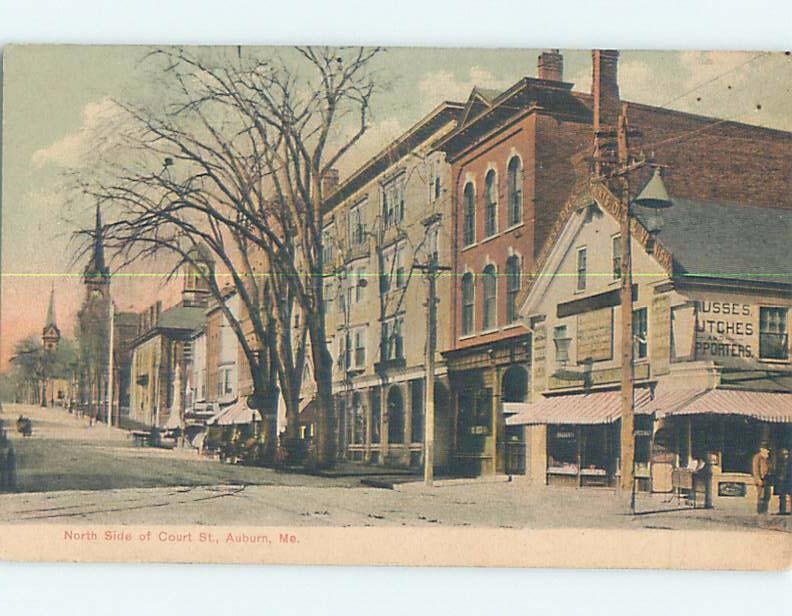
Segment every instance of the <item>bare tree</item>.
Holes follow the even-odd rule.
[[[288,440],[298,440],[299,395],[306,353],[310,354],[316,386],[318,413],[316,463],[324,467],[334,462],[334,423],[332,399],[332,359],[327,349],[323,311],[322,221],[325,179],[368,129],[371,99],[375,87],[370,64],[379,49],[306,47],[263,58],[240,51],[232,56],[170,48],[157,50],[147,57],[162,74],[162,104],[135,104],[117,100],[122,118],[102,167],[74,175],[79,191],[113,206],[115,214],[104,230],[107,246],[124,265],[170,255],[173,274],[182,262],[194,262],[203,245],[211,251],[217,265],[202,268],[209,287],[224,312],[252,369],[254,400],[261,401],[271,392],[266,376],[276,372],[287,411]],[[221,277],[231,281],[239,296],[253,337],[248,337],[242,323],[222,301]],[[296,313],[302,316],[294,329]]]

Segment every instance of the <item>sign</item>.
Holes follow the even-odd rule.
[[[743,482],[725,481],[718,483],[718,496],[729,497],[745,497],[747,493],[746,484]]]
[[[695,350],[697,359],[751,359],[757,355],[756,340],[756,308],[749,304],[724,301],[696,301],[696,335]]]
[[[670,296],[666,294],[653,297],[651,311],[651,321],[649,329],[650,341],[649,347],[653,374],[660,375],[670,373],[671,337],[671,319]]]
[[[621,381],[621,369],[617,367],[591,371],[588,375],[588,383],[586,383],[586,376],[581,370],[579,378],[575,379],[569,378],[568,374],[561,375],[566,378],[560,378],[560,375],[554,374],[550,375],[547,389],[578,388],[583,387],[585,383],[589,386],[596,386],[617,383]],[[634,377],[636,381],[641,381],[649,378],[649,365],[645,363],[634,365]]]
[[[532,386],[534,393],[534,400],[545,389],[547,380],[546,375],[546,327],[543,325],[539,325],[534,328],[533,341],[533,352],[532,367],[533,371],[532,382]]]
[[[577,362],[581,364],[584,360],[599,361],[611,360],[613,356],[613,308],[605,308],[577,315]]]

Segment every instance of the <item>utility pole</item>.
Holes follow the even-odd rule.
[[[622,208],[620,224],[620,236],[622,256],[621,319],[622,326],[621,339],[622,376],[621,381],[621,493],[631,495],[631,507],[634,511],[634,490],[635,484],[634,469],[635,447],[634,422],[634,380],[633,309],[631,245],[631,218],[628,174],[627,170],[629,163],[629,139],[625,104],[618,119],[617,132],[617,140],[618,176]]]
[[[113,356],[114,334],[114,308],[112,299],[108,296],[109,325],[108,364],[107,368],[108,372],[107,385],[107,426],[109,430],[112,426],[113,398]]]
[[[440,266],[437,261],[437,251],[432,249],[426,264],[415,264],[415,268],[425,273],[428,282],[427,305],[427,339],[425,347],[425,368],[424,407],[425,411],[424,428],[424,481],[427,486],[433,486],[434,448],[434,426],[435,409],[434,404],[435,372],[436,336],[437,326],[436,322],[437,304],[436,280],[440,271],[451,271],[449,266]],[[432,233],[431,228],[438,224],[441,219],[441,214],[437,213],[422,221],[428,234]]]

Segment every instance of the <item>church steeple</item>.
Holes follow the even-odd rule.
[[[51,290],[48,309],[47,313],[46,322],[42,332],[42,343],[46,351],[54,351],[57,347],[61,334],[56,322],[54,291],[54,282]]]
[[[93,248],[90,260],[86,266],[83,279],[85,283],[89,286],[109,284],[110,280],[110,272],[105,262],[103,240],[103,228],[99,204],[96,205],[96,212],[94,238]]]

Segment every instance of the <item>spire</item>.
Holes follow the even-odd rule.
[[[51,289],[51,290],[47,315],[45,326],[45,328],[52,326],[57,328],[55,308],[54,291],[54,282]]]
[[[84,276],[85,283],[101,283],[109,281],[109,270],[106,265],[104,256],[103,237],[103,228],[99,204],[97,202],[96,211],[94,238],[94,244],[91,258],[85,269]]]

